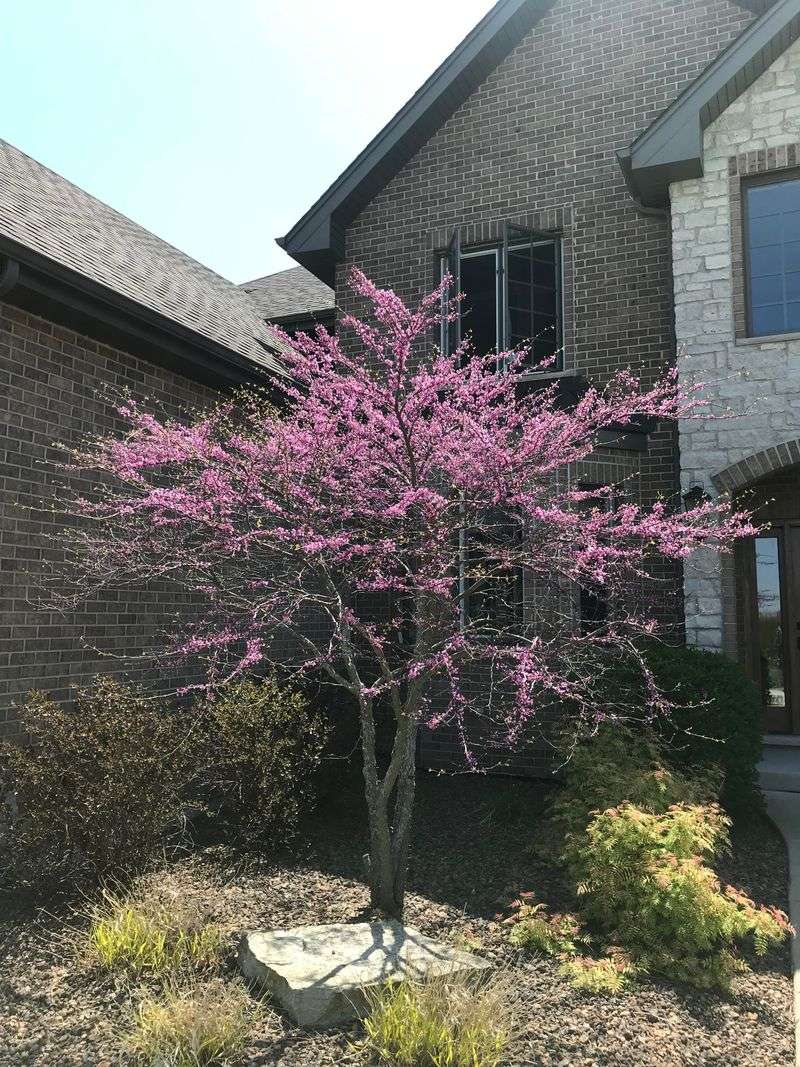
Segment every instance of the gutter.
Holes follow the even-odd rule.
[[[18,261],[12,258],[8,258],[3,261],[2,271],[0,271],[0,298],[9,295],[17,285],[19,279],[20,269]]]

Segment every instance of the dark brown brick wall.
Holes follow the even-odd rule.
[[[349,226],[346,236],[346,262],[338,267],[337,304],[347,310],[358,310],[344,283],[348,266],[355,263],[379,284],[390,286],[411,302],[432,286],[435,275],[435,249],[455,225],[491,229],[506,220],[521,224],[536,213],[560,217],[572,265],[571,306],[567,308],[565,364],[601,380],[620,367],[632,366],[649,380],[674,357],[669,230],[664,218],[639,214],[626,189],[614,151],[627,146],[754,17],[728,0],[557,0],[553,8]],[[643,500],[678,492],[677,438],[672,427],[664,426],[651,436],[649,452],[641,459],[640,482]],[[682,623],[681,575],[672,567],[664,571],[660,612],[667,621]]]
[[[123,674],[158,690],[167,684],[162,672],[152,663],[104,657],[84,647],[84,643],[114,657],[141,653],[150,648],[160,627],[174,610],[186,607],[180,596],[164,586],[107,594],[103,599],[86,604],[79,613],[65,617],[41,607],[41,578],[49,563],[58,560],[58,550],[47,539],[64,524],[57,515],[45,512],[56,485],[65,479],[56,464],[65,457],[54,443],[76,444],[87,436],[113,429],[117,423],[102,390],[128,386],[138,396],[167,411],[210,402],[214,391],[130,355],[102,345],[5,304],[0,304],[0,731],[12,731],[16,715],[14,707],[32,687],[51,691],[60,699],[68,699],[74,686],[87,683],[97,672]]]

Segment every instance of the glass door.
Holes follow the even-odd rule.
[[[800,523],[775,524],[771,530],[753,539],[749,579],[750,601],[749,636],[751,672],[759,685],[763,699],[765,733],[800,733],[800,716],[798,706],[800,695]]]

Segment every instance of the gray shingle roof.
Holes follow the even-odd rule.
[[[243,290],[4,141],[0,140],[0,235],[79,274],[260,365],[275,367],[276,363],[265,347],[271,343],[259,312]]]
[[[297,318],[311,317],[333,311],[335,307],[335,291],[303,267],[299,266],[244,283],[239,287],[248,293],[264,318],[270,321],[278,321]]]

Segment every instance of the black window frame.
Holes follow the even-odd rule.
[[[786,329],[769,333],[756,333],[753,325],[752,288],[749,195],[751,189],[793,182],[800,182],[800,167],[748,176],[741,181],[741,225],[742,269],[743,274],[745,313],[746,337],[754,339],[788,336],[800,336],[800,329],[792,330]]]
[[[604,630],[613,613],[613,603],[606,587],[601,585],[594,586],[576,582],[577,591],[576,604],[577,623],[582,633],[589,634],[600,632]],[[586,501],[586,507],[598,508],[608,514],[612,512],[624,502],[624,494],[619,485],[613,482],[591,481],[581,478],[576,487],[579,491],[592,492],[607,489],[612,490],[606,497],[594,502]],[[599,607],[602,611],[601,617],[591,617],[585,609],[591,606],[594,611]]]
[[[492,563],[491,547],[481,544],[466,524],[459,530],[458,551],[458,587],[460,623],[462,630],[477,623],[486,615],[483,606],[495,599],[496,592],[502,585],[511,594],[504,603],[511,611],[497,617],[498,631],[513,634],[523,632],[527,622],[525,595],[525,567],[515,567],[509,573],[475,579],[469,573],[474,562],[483,558]],[[521,532],[510,515],[506,520],[512,537],[521,538]],[[503,517],[498,514],[493,517],[498,525],[502,525]],[[487,625],[486,632],[493,632],[493,628]]]
[[[540,378],[565,371],[564,346],[564,272],[563,235],[559,233],[536,231],[506,223],[500,238],[468,245],[462,244],[460,227],[456,227],[446,250],[438,253],[439,279],[448,271],[453,279],[452,294],[461,292],[461,262],[463,258],[495,252],[497,265],[497,352],[509,349],[511,334],[508,253],[527,245],[552,245],[554,250],[556,292],[555,303],[555,357],[550,366],[540,370],[523,371],[521,377]],[[454,351],[462,339],[462,316],[458,316],[454,322],[448,322],[443,301],[440,343],[442,350]]]

